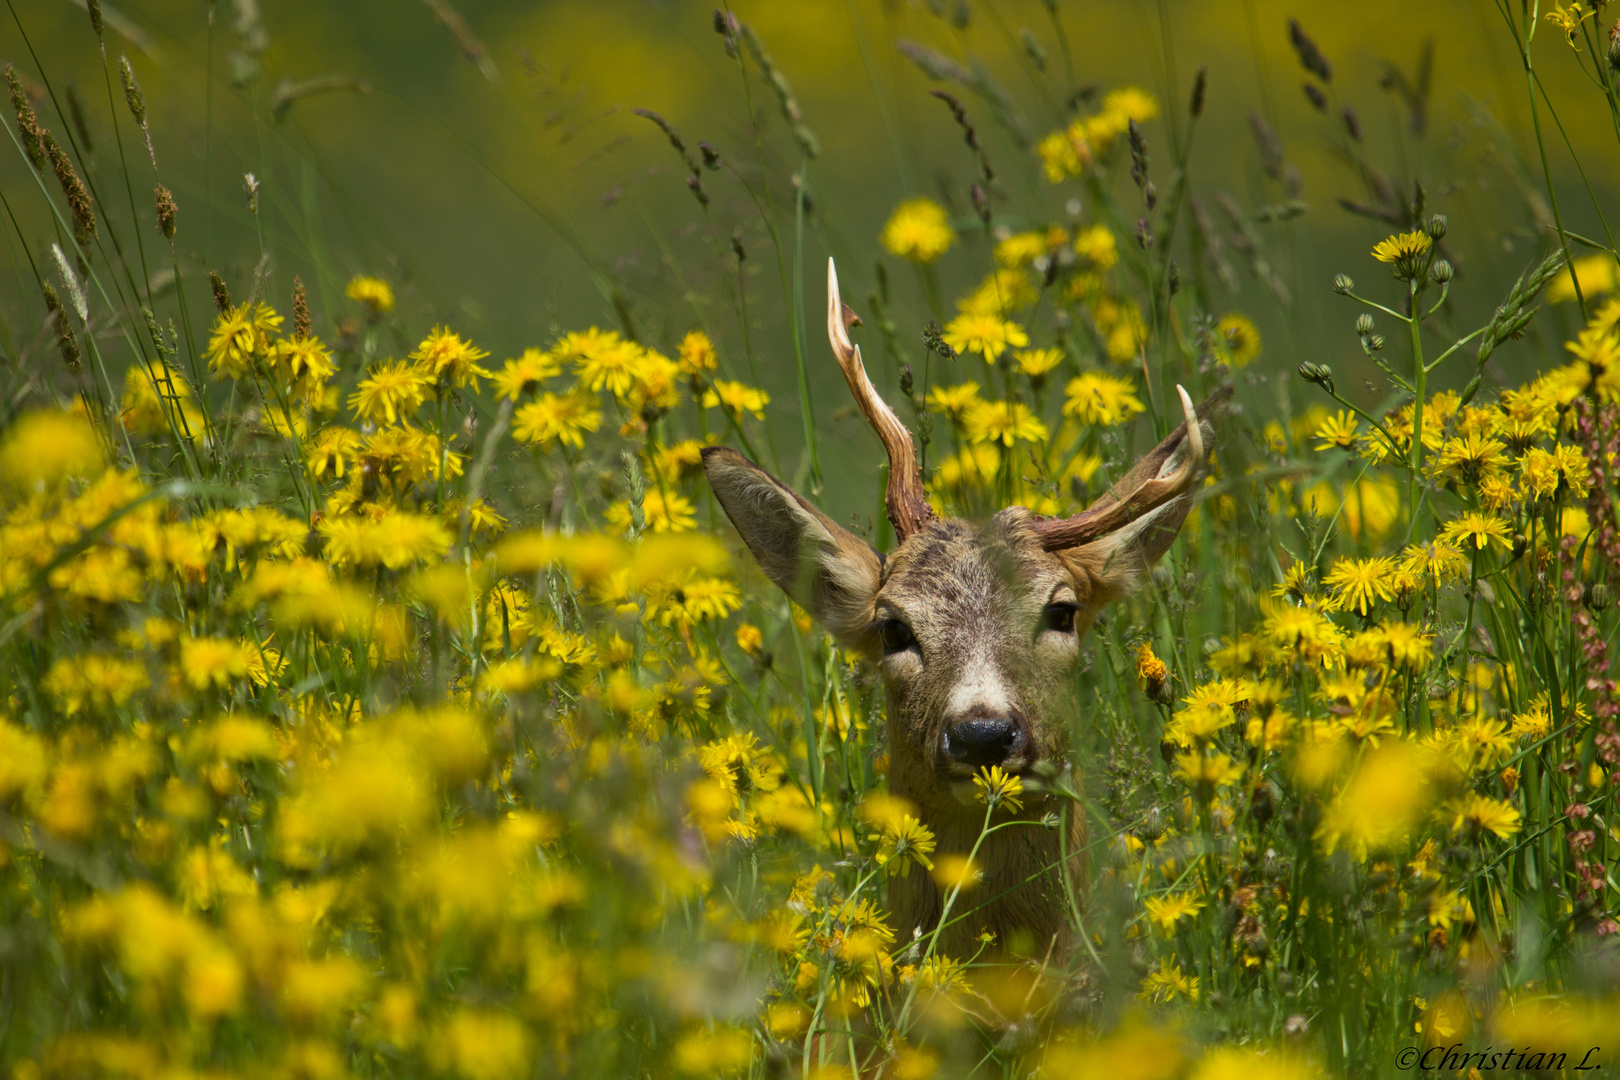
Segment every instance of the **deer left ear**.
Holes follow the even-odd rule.
[[[703,467],[718,501],[765,573],[837,638],[849,645],[861,645],[873,620],[873,604],[880,585],[881,566],[877,555],[866,542],[835,523],[774,477],[729,448],[711,447],[703,449]]]
[[[1089,542],[1054,552],[1076,577],[1077,584],[1089,585],[1093,602],[1099,605],[1128,596],[1172,545],[1191,510],[1198,488],[1192,487],[1158,507]],[[1146,482],[1160,481],[1177,473],[1193,449],[1184,425],[1161,443],[1093,505],[1095,510],[1126,500]],[[1198,453],[1213,442],[1214,429],[1205,415],[1224,401],[1230,392],[1228,388],[1212,396],[1198,410]],[[1192,464],[1200,472],[1206,463],[1199,461]]]

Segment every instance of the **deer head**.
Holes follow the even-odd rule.
[[[1082,636],[1103,606],[1130,593],[1173,541],[1192,503],[1195,479],[1205,460],[1205,429],[1186,392],[1177,387],[1186,420],[1088,509],[1067,519],[1042,518],[1021,507],[1006,508],[982,524],[936,517],[926,498],[909,430],[877,394],[847,333],[855,315],[840,300],[836,273],[829,259],[828,335],[851,392],[889,454],[886,508],[899,542],[885,558],[769,474],[729,448],[705,449],[704,468],[716,497],[765,573],[843,643],[876,659],[886,689],[890,746],[890,789],[916,803],[944,852],[970,849],[984,818],[972,798],[974,772],[990,765],[1024,775],[1066,754],[1068,733],[1080,718],[1076,681]],[[1064,903],[1052,903],[1052,883],[1038,880],[1041,870],[1054,870],[1059,841],[1013,834],[1052,829],[999,832],[979,853],[986,875],[1006,875],[1008,891],[986,911],[986,922],[1005,935],[1031,930],[1040,946],[1061,929]],[[939,899],[932,882],[895,878],[890,900],[901,929],[927,928],[938,915]],[[1083,814],[1072,814],[1071,853],[1083,850]]]

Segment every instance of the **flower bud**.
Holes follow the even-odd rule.
[[[1447,284],[1453,279],[1454,269],[1447,259],[1439,259],[1433,266],[1431,272],[1433,279],[1442,285]]]
[[[1300,376],[1306,381],[1323,386],[1329,393],[1333,392],[1332,370],[1328,365],[1306,361],[1300,364],[1297,370]]]
[[[1447,230],[1447,219],[1445,215],[1437,213],[1431,216],[1424,230],[1435,240],[1443,239]]]
[[[1349,294],[1354,288],[1354,282],[1349,276],[1341,273],[1336,275],[1333,280],[1333,288],[1335,292],[1344,295]]]
[[[1386,343],[1384,337],[1378,334],[1373,334],[1369,336],[1366,344],[1369,349],[1375,352],[1380,351],[1384,348]]]
[[[899,384],[903,396],[909,399],[914,395],[914,376],[910,364],[902,364],[899,373]]]
[[[1358,318],[1355,325],[1356,331],[1359,335],[1365,337],[1371,334],[1374,328],[1374,324],[1373,317],[1367,313],[1363,313]]]
[[[1605,583],[1599,582],[1587,587],[1585,600],[1586,606],[1595,611],[1600,611],[1606,608],[1609,602],[1608,589]]]

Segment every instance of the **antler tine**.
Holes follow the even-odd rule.
[[[1184,413],[1185,448],[1183,461],[1173,474],[1163,477],[1149,476],[1130,490],[1117,496],[1111,491],[1087,510],[1068,518],[1037,521],[1031,524],[1045,551],[1056,551],[1078,546],[1112,532],[1142,517],[1188,491],[1206,459],[1200,419],[1186,390],[1178,384],[1177,389]],[[1177,448],[1182,433],[1178,430],[1170,436],[1150,458],[1163,451],[1159,468]]]
[[[851,344],[847,328],[858,321],[853,311],[842,303],[834,261],[828,258],[828,334],[831,345],[852,394],[865,417],[877,433],[888,454],[890,469],[885,499],[889,517],[901,541],[922,528],[935,517],[926,497],[909,429],[880,397],[866,374],[859,347]]]

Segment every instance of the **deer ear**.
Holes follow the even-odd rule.
[[[1192,507],[1198,488],[1193,488],[1156,509],[1089,543],[1055,552],[1081,585],[1089,585],[1092,602],[1099,605],[1129,596],[1174,542]],[[1174,474],[1180,467],[1188,448],[1185,440],[1167,439],[1099,500],[1097,506],[1117,500],[1117,493],[1135,489],[1142,481]],[[1212,445],[1214,432],[1208,420],[1201,419],[1200,425],[1204,446]]]
[[[716,497],[765,574],[845,644],[857,644],[873,620],[873,603],[879,588],[881,568],[878,556],[868,544],[831,520],[782,483],[734,451],[720,446],[703,449],[703,466]]]

